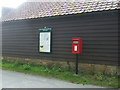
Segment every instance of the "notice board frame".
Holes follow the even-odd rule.
[[[38,39],[39,37],[38,41],[39,39],[38,44],[38,52],[41,53],[52,53],[52,28],[48,27],[43,27],[39,29],[39,32]],[[41,51],[41,48],[40,47],[42,43],[41,42],[42,38],[40,38],[41,36],[41,34],[47,34],[45,35],[49,34],[49,40],[48,38],[49,42],[49,50],[47,51]],[[43,39],[43,41],[44,41],[44,40]],[[47,45],[46,44],[46,46],[47,46]]]

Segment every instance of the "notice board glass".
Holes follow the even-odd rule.
[[[51,53],[51,28],[44,27],[44,28],[39,29],[40,33],[39,34],[39,52],[47,53]]]

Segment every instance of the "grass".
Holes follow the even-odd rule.
[[[79,75],[76,75],[74,74],[74,70],[70,71],[69,72],[67,67],[63,67],[56,65],[49,66],[41,65],[27,64],[21,63],[17,61],[15,62],[11,62],[3,60],[2,65],[2,69],[5,69],[15,71],[27,73],[38,75],[49,76],[49,77],[53,77],[68,81],[79,84],[91,84],[101,86],[109,87],[113,87],[118,88],[118,76],[116,75],[105,75],[101,73],[97,74],[90,73],[86,72],[79,72]]]

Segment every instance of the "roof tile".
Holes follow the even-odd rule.
[[[16,20],[32,18],[45,17],[52,16],[61,15],[74,14],[87,12],[100,11],[105,10],[120,9],[119,5],[118,7],[119,1],[114,1],[116,0],[111,1],[107,0],[109,1],[98,1],[92,0],[89,2],[84,1],[80,2],[27,2],[20,6],[19,8],[12,11],[7,15],[2,17],[2,21]]]

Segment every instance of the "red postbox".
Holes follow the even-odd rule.
[[[84,39],[80,38],[72,38],[72,53],[77,54],[78,53],[82,53],[82,40]]]

